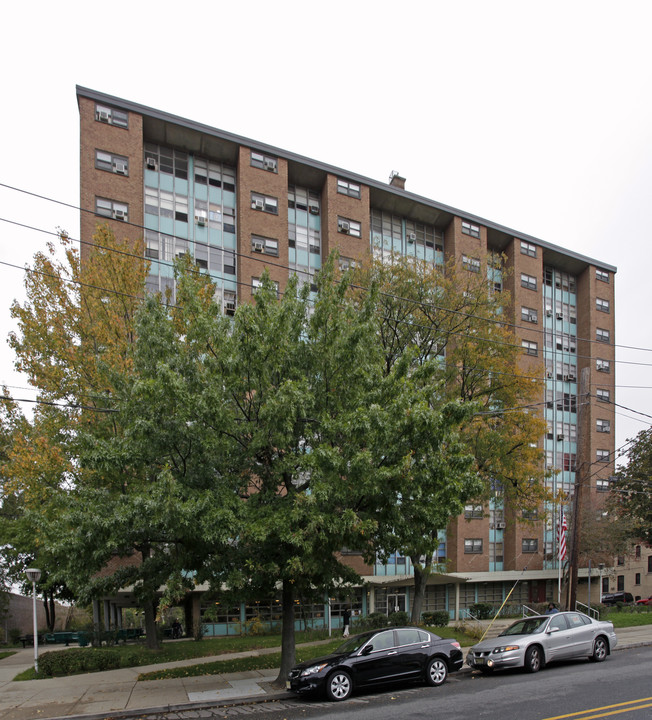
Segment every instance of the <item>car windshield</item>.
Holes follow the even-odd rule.
[[[537,617],[524,619],[513,624],[501,633],[500,636],[519,635],[526,635],[535,634],[542,631],[548,620],[548,617]]]
[[[336,649],[335,653],[351,653],[358,650],[372,637],[373,633],[369,633],[351,637]]]

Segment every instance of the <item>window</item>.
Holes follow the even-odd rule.
[[[652,555],[651,555],[649,556],[648,557],[647,568],[647,572],[650,573],[652,573]]]
[[[605,479],[600,479],[596,480],[596,488],[597,492],[608,492],[609,490],[609,481]]]
[[[361,223],[356,221],[351,220],[346,218],[338,217],[338,232],[356,237],[361,237]]]
[[[261,278],[256,277],[252,277],[251,282],[252,290],[252,294],[255,294],[256,290],[262,287],[263,283]],[[278,297],[279,291],[279,285],[277,281],[272,281],[276,289],[277,298]]]
[[[252,252],[262,253],[269,255],[278,256],[278,241],[275,239],[252,235],[251,240],[251,246]]]
[[[535,342],[524,340],[522,342],[522,347],[524,350],[525,354],[533,356],[538,356],[538,344]]]
[[[278,160],[277,158],[259,153],[252,150],[251,153],[251,166],[254,167],[277,173],[278,171]]]
[[[635,580],[634,584],[636,585],[640,585],[641,583],[641,574],[639,573],[635,573]]]
[[[596,396],[598,401],[605,402],[610,402],[610,391],[605,389],[597,389],[596,392]]]
[[[618,575],[617,578],[617,591],[619,592],[623,592],[625,588],[625,580],[624,575]]]
[[[521,276],[521,286],[527,289],[537,291],[537,281],[535,277],[522,273]]]
[[[96,104],[95,113],[95,117],[96,121],[102,122],[119,127],[126,128],[128,127],[128,113],[117,109],[102,105]]]
[[[605,271],[598,269],[596,269],[596,279],[600,281],[608,283],[609,281],[609,273]]]
[[[610,313],[610,305],[609,301],[601,298],[596,298],[596,309],[601,312]]]
[[[235,291],[223,290],[223,308],[226,315],[232,316],[235,314],[236,304],[236,295]]]
[[[537,253],[536,246],[530,243],[525,241],[521,241],[520,246],[521,250],[521,254],[523,254],[532,257],[536,257]]]
[[[596,422],[596,428],[597,432],[610,433],[610,420],[598,419]]]
[[[598,372],[609,373],[610,371],[610,361],[602,359],[596,359],[596,368]]]
[[[99,150],[95,150],[95,167],[98,169],[122,175],[128,176],[128,158],[126,157]]]
[[[641,558],[641,547],[640,545],[636,545],[635,548],[635,559],[640,560]]]
[[[534,323],[538,323],[538,311],[535,309],[525,307],[521,307],[521,320],[525,322]]]
[[[351,268],[357,267],[358,263],[357,261],[351,258],[340,256],[339,259],[339,268],[343,273]]]
[[[462,233],[469,235],[476,238],[480,238],[480,230],[479,226],[470,223],[466,221],[462,221]]]
[[[610,331],[608,330],[597,328],[596,331],[596,339],[598,342],[609,343],[610,341]]]
[[[466,505],[464,509],[464,517],[467,519],[474,519],[483,518],[484,514],[482,505]]]
[[[255,210],[273,214],[278,214],[278,202],[277,198],[253,192],[251,192],[251,208]]]
[[[480,271],[480,260],[477,258],[473,258],[466,255],[462,255],[462,261],[463,267],[467,270],[471,272],[476,272],[476,273]]]
[[[122,221],[128,221],[128,205],[125,203],[121,203],[105,198],[95,197],[95,213],[104,217],[107,217]]]
[[[464,554],[481,554],[483,550],[483,540],[480,538],[473,538],[469,539],[464,539]]]
[[[524,519],[533,520],[537,520],[538,518],[538,510],[536,509],[525,509],[523,510],[522,511],[522,518]]]
[[[344,180],[338,178],[337,185],[337,192],[351,197],[357,198],[361,198],[360,186],[359,184]]]
[[[538,539],[534,539],[522,538],[522,553],[534,553],[538,552]]]
[[[596,462],[609,462],[611,454],[609,450],[599,449],[596,452]]]

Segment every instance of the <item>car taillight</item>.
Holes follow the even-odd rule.
[[[453,647],[458,648],[456,649],[461,649],[461,647],[460,643],[456,641],[452,641],[451,643]]]

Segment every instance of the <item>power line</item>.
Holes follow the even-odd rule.
[[[65,202],[4,183],[0,183],[0,187],[4,187],[13,191],[25,194],[50,202],[77,210],[81,212],[97,216],[97,213],[93,210]],[[243,253],[233,250],[221,248],[226,252],[237,257],[245,257],[262,263],[266,266],[274,267],[289,271],[297,271],[297,269],[264,258]],[[399,300],[472,318],[479,317],[472,314],[441,307],[433,303],[426,303],[386,293],[386,296]],[[643,352],[652,352],[652,348],[647,348],[610,343],[606,343],[593,339],[574,336],[577,342],[584,342],[616,348],[626,349]],[[548,330],[523,326],[501,320],[493,320],[489,318],[481,318],[501,325],[528,332],[544,335]],[[140,224],[124,220],[120,223],[140,230],[160,233]],[[167,237],[188,242],[188,238],[182,238],[173,234],[162,233]],[[210,244],[194,239],[194,244],[201,247],[210,248]],[[172,267],[171,261],[155,259],[157,263]],[[30,226],[24,225],[24,227],[50,234],[56,234],[48,231]],[[22,224],[1,217],[0,220],[18,225]],[[625,364],[647,364],[628,361],[615,361]],[[94,246],[94,244],[80,239],[79,243]],[[143,256],[132,255],[141,261]],[[584,358],[591,358],[591,356],[577,356]],[[364,290],[368,288],[358,288]]]

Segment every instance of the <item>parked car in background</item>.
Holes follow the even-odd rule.
[[[286,685],[287,689],[299,695],[325,693],[330,700],[341,701],[349,697],[354,689],[397,681],[421,681],[435,687],[444,683],[449,672],[457,671],[462,667],[464,659],[459,643],[455,640],[443,639],[431,632],[416,627],[398,627],[367,632],[351,637],[330,655],[298,664],[290,671]]]
[[[652,596],[650,596],[646,598],[642,598],[636,601],[637,606],[638,605],[652,605]]]
[[[624,603],[622,604],[631,603],[634,601],[633,595],[628,592],[619,591],[611,593],[603,593],[601,599],[601,604],[612,606],[618,603]]]
[[[486,673],[505,668],[522,667],[529,672],[538,672],[547,662],[580,658],[589,658],[597,662],[604,661],[618,643],[612,622],[596,620],[578,612],[561,612],[556,614],[527,617],[512,624],[496,638],[482,641],[471,648],[465,661],[473,668]]]

